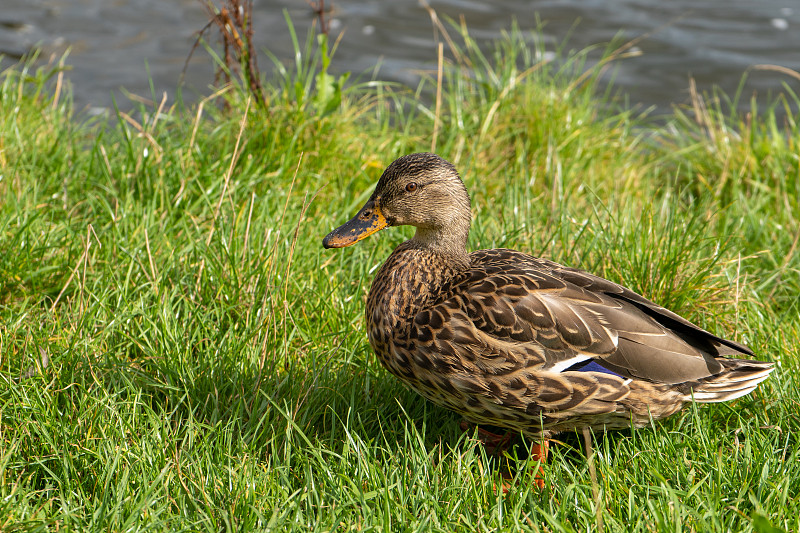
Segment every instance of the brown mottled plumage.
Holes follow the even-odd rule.
[[[689,401],[720,402],[750,393],[773,370],[771,363],[729,357],[753,354],[747,347],[714,335],[624,287],[582,271],[507,249],[465,251],[471,219],[469,196],[454,166],[435,155],[422,153],[400,157],[385,170],[368,202],[351,221],[330,233],[323,242],[326,248],[348,246],[387,226],[410,225],[417,227],[415,236],[397,247],[377,273],[368,297],[366,314],[370,344],[385,367],[423,396],[464,416],[469,421],[508,428],[536,438],[575,428],[623,428],[671,415]]]

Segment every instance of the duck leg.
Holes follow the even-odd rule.
[[[547,460],[549,449],[549,439],[545,439],[532,444],[530,451],[530,456],[531,460],[540,462],[539,463],[538,471],[534,477],[534,482],[539,489],[545,489],[545,483],[543,477],[544,472],[543,465]]]
[[[510,446],[517,434],[511,431],[507,431],[503,434],[495,433],[479,425],[475,425],[470,423],[463,419],[460,424],[460,429],[465,432],[477,429],[477,438],[482,444],[488,455],[499,456],[503,454]]]
[[[518,435],[517,433],[511,431],[507,431],[503,434],[495,433],[483,427],[474,425],[463,419],[460,424],[462,431],[469,431],[472,429],[477,429],[477,438],[481,443],[488,454],[494,456],[500,457],[510,446]],[[544,471],[542,465],[546,462],[549,450],[549,440],[546,439],[541,441],[533,443],[529,450],[529,456],[532,461],[539,461],[538,471],[534,477],[534,482],[538,489],[544,489],[545,485],[543,477]],[[501,475],[504,481],[502,488],[504,493],[508,492],[510,488],[509,481],[513,479],[513,476],[507,468],[501,468]]]

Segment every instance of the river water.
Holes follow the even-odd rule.
[[[568,49],[580,49],[618,37],[629,40],[645,36],[637,45],[642,55],[618,62],[614,85],[626,94],[630,105],[652,107],[659,113],[689,100],[689,78],[694,78],[702,91],[716,85],[732,96],[746,72],[745,101],[754,93],[764,101],[787,86],[800,94],[800,79],[770,70],[753,70],[753,66],[769,64],[800,72],[800,0],[506,0],[430,0],[440,17],[458,19],[463,16],[474,39],[489,42],[510,28],[514,19],[523,31],[533,31],[544,22],[542,37],[550,49],[566,41]],[[38,44],[44,48],[43,58],[70,50],[67,62],[76,106],[93,114],[109,107],[114,99],[123,108],[131,106],[125,91],[147,97],[151,95],[150,78],[158,99],[165,90],[172,98],[197,33],[209,20],[199,0],[0,0],[0,54],[5,54],[3,68]],[[364,73],[380,65],[378,78],[416,85],[420,71],[436,68],[436,37],[427,11],[415,0],[335,0],[329,18],[332,36],[344,32],[332,66],[334,72]],[[293,50],[283,12],[288,11],[300,37],[304,37],[316,17],[306,0],[255,0],[254,25],[258,49],[267,49],[284,63],[292,60]],[[214,72],[207,52],[196,50],[186,72],[184,96],[190,99],[208,93]],[[262,71],[269,72],[272,66],[265,54],[259,58]]]

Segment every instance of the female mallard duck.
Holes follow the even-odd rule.
[[[369,341],[381,362],[392,373],[430,401],[458,412],[470,422],[500,426],[540,440],[561,431],[582,428],[610,429],[637,426],[673,414],[689,401],[721,402],[749,394],[774,369],[772,363],[729,357],[753,354],[746,346],[714,335],[620,285],[582,271],[508,249],[465,251],[472,217],[469,196],[454,166],[434,154],[422,153],[400,157],[384,171],[371,197],[354,218],[323,239],[324,248],[347,247],[388,226],[415,225],[415,237],[397,246],[373,280],[366,307]]]

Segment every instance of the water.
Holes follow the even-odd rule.
[[[689,77],[693,77],[702,91],[717,85],[732,96],[747,71],[746,100],[755,92],[763,101],[782,90],[782,83],[800,93],[800,80],[786,74],[752,69],[757,65],[769,64],[800,71],[800,3],[796,0],[616,0],[445,0],[431,3],[441,18],[463,16],[474,38],[487,41],[499,37],[515,20],[524,32],[536,29],[540,20],[544,22],[543,38],[551,47],[566,40],[570,49],[580,49],[618,37],[628,40],[646,36],[636,45],[643,55],[619,62],[614,84],[626,94],[630,104],[663,110],[689,100]],[[147,97],[151,96],[150,77],[158,100],[165,90],[172,98],[197,33],[209,19],[200,1],[191,0],[0,0],[0,52],[9,56],[3,65],[41,43],[47,56],[70,49],[68,74],[78,108],[97,112],[112,105],[113,97],[122,108],[130,106],[126,91]],[[435,69],[437,40],[428,13],[415,0],[336,0],[329,15],[332,35],[344,33],[333,63],[336,71],[366,72],[380,64],[379,77],[415,85],[421,69]],[[258,49],[267,48],[282,61],[290,62],[294,52],[282,11],[287,9],[302,38],[316,17],[306,0],[267,0],[254,3],[254,25]],[[208,94],[214,71],[205,50],[196,50],[186,72],[186,97]],[[270,61],[263,55],[259,60],[263,72],[271,71]]]

